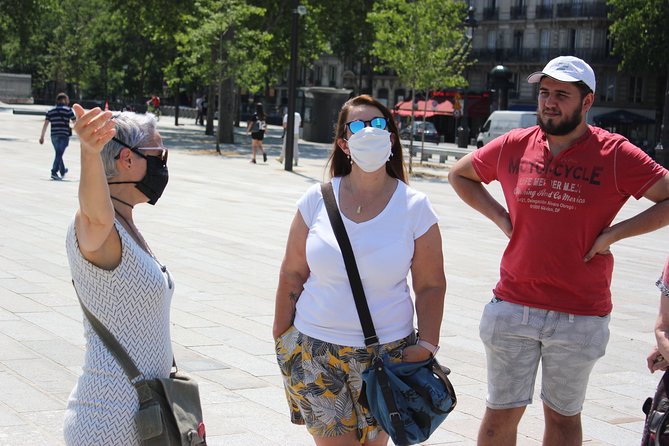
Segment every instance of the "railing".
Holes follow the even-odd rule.
[[[512,6],[510,10],[510,17],[512,20],[525,19],[527,15],[527,7],[525,6]]]
[[[609,9],[606,2],[576,3],[573,3],[560,4],[557,5],[557,17],[560,18],[588,17],[603,18],[607,17],[607,14]]]
[[[525,48],[517,49],[509,48],[487,49],[472,50],[472,57],[476,59],[480,62],[526,62],[543,63],[558,56],[565,55],[573,55],[592,63],[611,63],[615,64],[619,62],[619,58],[610,54],[604,46],[599,48],[576,48],[572,50],[556,48]]]
[[[540,19],[549,19],[553,17],[553,6],[551,5],[537,5],[535,11],[535,18]]]
[[[499,13],[499,9],[495,7],[487,7],[483,9],[483,20],[498,20]]]

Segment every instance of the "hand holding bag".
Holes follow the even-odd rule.
[[[411,445],[425,441],[446,418],[456,405],[457,399],[454,389],[447,376],[451,372],[448,368],[440,366],[434,357],[422,362],[389,363],[382,358],[376,356],[371,367],[363,372],[364,388],[368,408],[381,427],[387,432],[397,446]],[[367,346],[378,345],[379,341],[374,328],[350,242],[338,209],[331,183],[321,184],[321,190],[332,227],[341,249]]]
[[[139,408],[135,416],[136,427],[143,446],[206,446],[206,435],[199,394],[198,384],[187,374],[178,370],[173,359],[173,370],[168,378],[145,379],[121,344],[107,329],[86,307],[77,294],[84,314],[99,337],[121,366],[138,393]]]

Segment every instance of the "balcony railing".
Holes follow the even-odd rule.
[[[609,9],[606,2],[576,3],[573,3],[560,4],[557,5],[557,14],[558,18],[576,18],[581,17],[604,18],[606,17]]]
[[[535,11],[535,17],[538,19],[549,19],[553,17],[553,6],[551,5],[537,5]]]
[[[527,7],[525,6],[512,6],[510,10],[510,17],[512,20],[525,19],[527,14]]]
[[[476,59],[480,62],[487,63],[491,62],[496,63],[518,62],[544,64],[557,56],[570,55],[576,56],[590,63],[607,63],[618,64],[619,58],[611,55],[603,46],[602,48],[577,48],[572,50],[556,48],[528,48],[514,49],[510,48],[488,49],[478,49],[472,51],[472,57]]]
[[[499,13],[499,9],[496,7],[487,7],[483,9],[483,20],[498,20]]]

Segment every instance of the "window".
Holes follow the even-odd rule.
[[[572,54],[574,54],[576,47],[576,39],[577,31],[574,29],[570,29],[569,31],[567,47],[568,51]]]
[[[380,102],[385,106],[388,106],[388,96],[389,92],[387,88],[380,88],[379,90],[378,88],[376,99]]]
[[[515,54],[520,55],[522,54],[523,46],[523,31],[514,31],[513,40],[513,47]]]
[[[489,30],[487,34],[487,49],[490,50],[494,50],[496,49],[496,45],[497,35],[495,30]]]
[[[630,79],[628,97],[628,102],[634,103],[638,103],[642,102],[642,89],[643,85],[642,78],[637,76],[631,76]]]
[[[330,66],[329,79],[329,85],[332,86],[336,86],[337,76],[337,67],[336,65],[332,65]]]
[[[613,73],[607,73],[604,79],[604,88],[599,91],[603,91],[600,99],[604,102],[615,102],[616,84],[616,75]]]
[[[314,80],[314,84],[317,86],[321,86],[322,84],[322,68],[320,65],[316,65],[315,68]]]

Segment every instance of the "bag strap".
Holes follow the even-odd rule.
[[[154,398],[152,392],[144,376],[138,369],[134,362],[130,357],[125,349],[104,325],[90,312],[81,299],[81,298],[72,279],[72,283],[78,298],[80,305],[85,316],[98,336],[123,369],[128,379],[137,391],[140,404],[149,401]],[[173,366],[176,367],[175,361],[173,357]]]
[[[352,248],[341,215],[337,206],[332,183],[329,182],[321,184],[321,190],[328,215],[335,236],[340,247],[354,298],[357,311],[362,327],[366,346],[374,345],[379,343],[366,299],[364,291]]]

